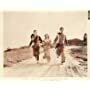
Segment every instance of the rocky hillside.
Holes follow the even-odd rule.
[[[68,45],[73,45],[82,46],[83,45],[83,41],[79,39],[75,38],[76,39],[72,39],[68,40]]]

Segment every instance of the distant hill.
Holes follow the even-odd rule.
[[[68,40],[68,45],[72,45],[81,46],[83,45],[83,40],[81,40],[77,38],[73,39]]]
[[[8,48],[5,50],[4,51],[4,52],[15,51],[22,49],[29,48],[28,46],[22,46],[18,48]]]

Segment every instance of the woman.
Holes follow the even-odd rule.
[[[43,44],[44,54],[43,58],[48,60],[49,63],[51,58],[50,55],[50,51],[51,45],[51,41],[48,34],[46,34],[44,35],[45,39],[43,40]]]

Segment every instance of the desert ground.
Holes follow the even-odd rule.
[[[11,54],[11,57],[10,57],[10,52],[8,52],[9,54],[5,55],[4,56],[6,61],[7,57],[11,60],[10,62],[9,60],[8,66],[5,66],[4,71],[4,78],[25,78],[42,77],[86,77],[87,75],[87,60],[86,47],[78,46],[66,46],[64,49],[65,59],[65,63],[61,64],[60,62],[60,58],[57,58],[56,55],[55,50],[53,47],[51,50],[51,59],[50,63],[47,63],[47,60],[46,60],[42,58],[43,56],[43,51],[41,50],[42,51],[40,55],[39,65],[38,63],[37,65],[37,62],[33,56],[32,58],[32,49],[29,49],[29,53],[26,48],[26,52],[24,48],[24,51],[25,53],[21,56],[20,56],[21,54],[19,50],[18,54],[16,53],[14,51],[13,57]],[[15,54],[17,54],[19,59],[18,59],[19,61],[13,61],[12,60],[14,56],[14,60],[16,58]],[[21,59],[24,58],[23,60]],[[20,58],[21,57],[23,58]],[[29,58],[26,58],[27,57]],[[14,64],[11,64],[12,63]]]

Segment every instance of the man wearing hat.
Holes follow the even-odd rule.
[[[66,37],[63,32],[64,30],[63,26],[62,28],[61,26],[59,30],[61,31],[59,33],[58,31],[56,38],[55,37],[54,43],[56,50],[57,57],[58,59],[61,55],[61,63],[64,63],[65,62],[64,49],[64,44],[66,41]]]

